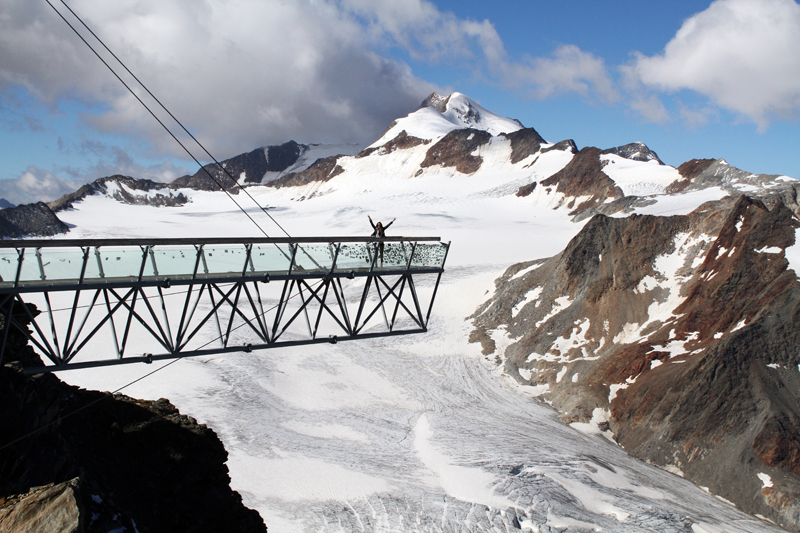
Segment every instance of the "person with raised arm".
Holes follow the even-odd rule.
[[[384,226],[381,222],[374,223],[372,220],[370,215],[368,213],[368,218],[371,225],[374,230],[371,236],[376,238],[382,239],[386,237],[385,230],[389,228],[396,219],[395,218],[390,222]],[[378,249],[380,261],[380,266],[383,267],[384,247],[384,242],[379,242]]]

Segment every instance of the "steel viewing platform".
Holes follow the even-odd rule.
[[[425,332],[450,245],[435,237],[314,237],[306,238],[109,239],[0,241],[0,314],[4,323],[21,330],[46,362],[43,367],[25,368],[27,374],[215,354]],[[5,349],[9,327],[0,331],[0,363]],[[25,303],[34,303],[41,312],[38,316]]]

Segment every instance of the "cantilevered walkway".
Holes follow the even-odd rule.
[[[384,238],[324,237],[320,238],[256,238],[37,240],[0,241],[0,314],[4,323],[23,331],[45,362],[43,367],[29,368],[25,372],[35,373],[214,354],[425,332],[449,248],[437,238],[390,237]],[[0,362],[10,327],[0,330]],[[35,303],[38,313],[25,303]]]

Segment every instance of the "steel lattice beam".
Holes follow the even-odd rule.
[[[434,238],[397,237],[380,240],[372,238],[151,240],[5,241],[0,244],[0,310],[7,324],[22,331],[48,364],[25,371],[35,373],[205,355],[426,332],[449,246]],[[29,330],[15,318],[15,310],[22,310],[31,326]],[[25,303],[34,302],[44,311],[35,319]],[[9,328],[3,328],[0,349],[4,351]],[[430,277],[421,299],[419,282]],[[104,355],[109,344],[114,357]]]

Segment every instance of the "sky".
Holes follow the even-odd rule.
[[[577,145],[605,148],[642,141],[673,167],[693,158],[722,158],[745,171],[800,177],[800,53],[800,5],[794,0],[739,0],[650,2],[611,0],[605,2],[517,0],[490,2],[479,0],[118,0],[114,2],[64,0],[170,111],[220,160],[267,145],[287,142],[372,144],[393,120],[414,111],[429,93],[462,92],[494,113],[517,119],[552,142],[573,138]],[[51,200],[97,178],[115,174],[169,181],[199,168],[72,31],[45,0],[0,0],[0,196],[14,203]],[[60,0],[49,0],[131,84],[133,80],[96,44]],[[187,145],[203,163],[208,161],[195,146]],[[138,87],[137,93],[150,106],[154,102]],[[179,140],[190,141],[175,127]],[[163,110],[155,113],[167,123]]]

